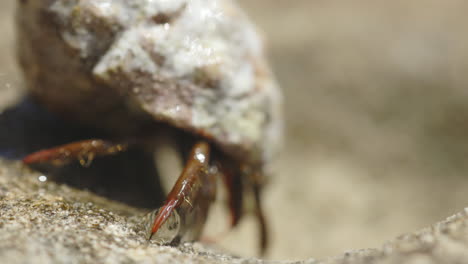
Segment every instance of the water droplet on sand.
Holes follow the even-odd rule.
[[[38,180],[41,182],[46,182],[47,180],[47,176],[43,175],[42,175],[38,177]]]
[[[151,240],[159,244],[168,244],[172,242],[179,234],[180,226],[180,217],[176,210],[174,210],[166,221],[159,229],[151,238]],[[146,224],[146,229],[148,237],[151,235],[151,231],[153,226],[154,220],[160,209],[158,209],[148,214],[145,220]]]

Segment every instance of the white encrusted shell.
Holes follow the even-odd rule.
[[[29,84],[34,94],[51,107],[78,117],[86,122],[93,122],[93,112],[108,115],[111,109],[123,103],[132,113],[145,112],[156,119],[210,138],[227,152],[250,161],[266,162],[275,153],[281,137],[281,95],[264,60],[262,42],[254,27],[237,6],[230,0],[49,0],[23,4],[26,11],[19,20],[20,32],[20,54]],[[47,56],[36,54],[44,49],[52,49],[56,52],[47,52]],[[47,39],[48,46],[43,46],[39,43],[31,40]],[[57,93],[67,93],[66,89],[73,89],[72,95],[57,96]],[[61,67],[68,68],[62,76],[55,71]],[[83,111],[78,104],[84,102],[88,110]]]

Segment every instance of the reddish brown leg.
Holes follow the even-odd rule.
[[[58,166],[64,165],[74,160],[78,159],[83,166],[89,166],[91,162],[95,157],[115,154],[126,150],[129,144],[121,143],[114,143],[109,141],[97,139],[88,139],[90,140],[85,140],[63,145],[49,149],[39,151],[26,156],[23,160],[24,163],[29,165],[34,164],[46,163]]]
[[[180,216],[180,224],[178,232],[172,237],[168,239],[172,241],[162,241],[167,243],[176,240],[191,240],[198,239],[206,220],[210,206],[214,200],[216,191],[216,179],[215,174],[209,171],[209,156],[210,148],[208,143],[204,142],[199,142],[193,148],[183,171],[168,195],[165,203],[157,212],[152,223],[149,233],[149,237],[158,236],[158,232],[174,212]],[[166,238],[161,240],[168,240]]]
[[[235,227],[239,222],[242,216],[243,210],[243,200],[244,192],[242,180],[242,175],[240,171],[240,168],[231,162],[227,161],[226,159],[222,159],[218,166],[222,177],[226,187],[228,194],[228,205],[230,210],[231,218],[231,227]]]
[[[244,198],[248,187],[253,194],[254,202],[254,212],[258,222],[259,227],[260,247],[260,254],[263,255],[268,247],[268,241],[269,243],[267,223],[263,210],[261,198],[261,191],[263,184],[263,175],[254,169],[247,170],[250,174],[246,175],[238,165],[236,166],[224,160],[221,168],[222,174],[228,190],[228,199],[231,216],[231,226],[233,227],[237,225],[243,214],[243,208]]]
[[[267,222],[263,211],[261,197],[261,189],[263,185],[263,175],[260,173],[261,169],[247,169],[245,172],[239,164],[219,154],[220,157],[218,166],[228,191],[228,201],[231,217],[231,227],[235,227],[239,222],[243,215],[244,196],[246,196],[247,188],[253,194],[254,212],[258,222],[259,227],[260,247],[260,252],[263,256],[268,246],[268,240],[269,242],[268,233]]]
[[[252,190],[253,192],[255,204],[255,212],[259,226],[260,236],[260,251],[261,255],[264,255],[268,246],[269,240],[267,222],[264,213],[262,205],[261,197],[261,193],[263,184],[263,175],[257,172],[253,176]]]

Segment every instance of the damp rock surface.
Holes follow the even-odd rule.
[[[30,171],[17,162],[10,162],[2,161],[0,165],[0,258],[3,263],[155,263],[219,263],[220,259],[232,260],[233,258],[212,252],[197,244],[193,245],[189,244],[183,245],[178,248],[157,245],[146,240],[143,222],[145,211],[132,208],[100,197],[86,191],[79,190],[63,185],[59,185],[45,179],[43,175]]]
[[[298,261],[276,261],[236,257],[200,243],[186,243],[178,247],[161,246],[147,241],[142,220],[147,212],[105,199],[89,192],[58,184],[46,179],[44,175],[33,172],[16,162],[0,160],[0,258],[3,263],[161,263],[293,263],[327,264],[354,263],[465,263],[468,258],[468,215],[466,210],[430,227],[411,234],[407,234],[386,243],[382,247],[374,249],[352,250],[337,256],[321,260],[310,259]]]

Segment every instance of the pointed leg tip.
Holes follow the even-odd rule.
[[[151,241],[153,237],[153,235],[156,233],[150,232],[147,238],[148,241]]]
[[[170,216],[175,210],[176,207],[178,203],[178,200],[173,199],[175,200],[170,200],[163,206],[159,209],[154,217],[151,221],[153,222],[151,226],[150,233],[150,239],[154,234],[158,232],[158,231],[164,224]]]

